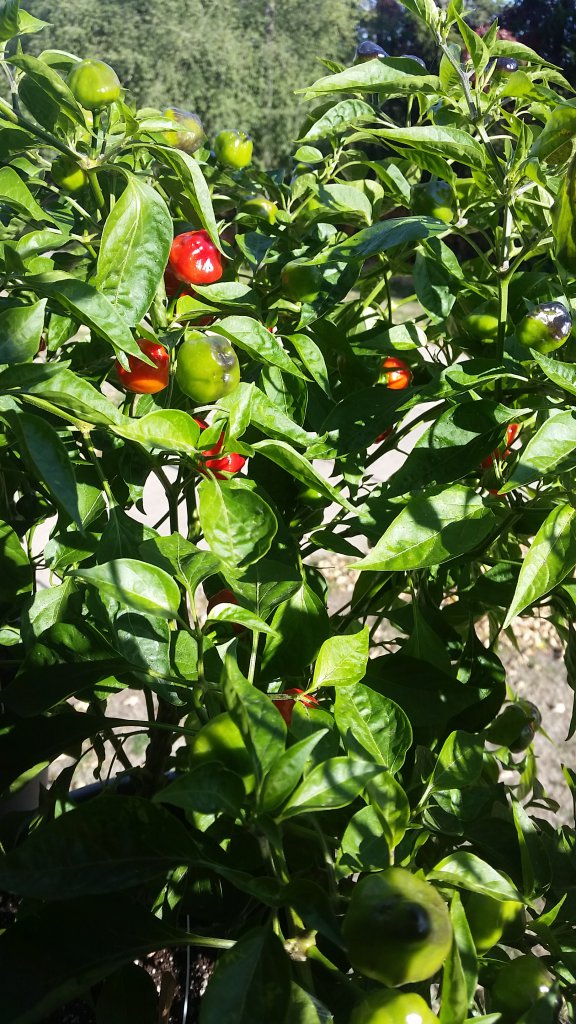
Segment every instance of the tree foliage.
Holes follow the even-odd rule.
[[[539,53],[552,62],[561,66],[571,83],[576,85],[576,9],[573,0],[518,0],[506,10],[503,20],[507,28],[513,31],[521,41],[533,48],[537,48]]]
[[[294,91],[315,79],[320,71],[317,54],[350,64],[355,47],[359,8],[358,0],[295,0],[283,5],[275,0],[140,0],[104,0],[96,5],[90,0],[62,0],[57,6],[49,0],[30,0],[28,10],[52,25],[27,47],[52,47],[104,58],[115,67],[125,85],[140,104],[162,106],[173,104],[198,112],[210,135],[224,127],[237,126],[253,133],[262,162],[269,165],[285,156],[298,133],[303,107]]]

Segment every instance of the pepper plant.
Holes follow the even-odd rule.
[[[76,996],[89,1003],[99,1024],[120,1020],[127,1000],[145,1024],[167,1019],[170,1001],[133,962],[155,949],[178,945],[211,952],[218,964],[199,1007],[200,1024],[427,1021],[543,1024],[572,1019],[575,1008],[575,835],[539,781],[532,741],[541,724],[539,710],[508,687],[497,640],[523,614],[550,620],[565,645],[568,682],[575,682],[576,442],[573,310],[576,299],[576,104],[561,71],[521,44],[497,39],[496,24],[482,39],[467,25],[462,1],[404,0],[438,46],[437,69],[407,55],[378,55],[341,67],[326,59],[325,75],[305,91],[311,107],[289,170],[255,171],[246,145],[239,160],[219,162],[194,115],[177,108],[136,110],[107,66],[53,50],[27,56],[24,37],[43,28],[13,0],[0,4],[1,62],[11,97],[0,104],[1,206],[0,376],[2,565],[0,786],[8,798],[52,765],[37,812],[6,814],[1,821],[0,888],[20,899],[16,920],[0,936],[0,1014],[3,1024],[32,1024]],[[322,566],[344,558],[353,585],[348,602],[334,597]],[[119,718],[109,699],[127,689],[142,695],[141,718]],[[77,793],[78,765],[96,751],[98,790]],[[127,740],[144,735],[145,755],[138,761]],[[106,742],[115,755],[107,775],[102,768]],[[567,792],[574,793],[576,774],[565,767]]]

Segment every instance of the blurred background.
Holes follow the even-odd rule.
[[[83,56],[96,56],[112,64],[140,106],[168,107],[175,105],[198,113],[210,138],[222,128],[237,127],[253,134],[260,165],[275,167],[290,152],[306,110],[295,91],[327,73],[319,58],[348,65],[353,61],[356,45],[361,39],[373,39],[392,55],[419,54],[433,70],[436,65],[436,51],[427,29],[393,0],[98,0],[29,0],[23,5],[29,12],[51,24],[40,35],[25,39],[26,50],[36,53],[48,48],[68,51]],[[503,38],[518,39],[564,70],[566,77],[576,86],[576,0],[480,0],[467,4],[469,23],[480,29],[498,18]]]

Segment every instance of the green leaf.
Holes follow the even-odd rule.
[[[282,810],[282,820],[301,814],[341,808],[349,805],[358,797],[369,781],[377,776],[383,770],[380,765],[348,757],[336,757],[324,762],[312,770],[292,796]]]
[[[482,498],[472,489],[457,484],[436,494],[413,498],[392,523],[367,556],[360,562],[349,566],[360,570],[401,571],[434,565],[459,556],[480,544],[494,527],[495,519],[493,512],[485,506]]]
[[[369,224],[372,218],[372,207],[368,197],[352,185],[334,184],[321,185],[318,190],[317,198],[322,206],[332,210],[354,213],[358,215]]]
[[[230,316],[220,321],[214,326],[213,330],[224,335],[237,346],[247,352],[252,358],[258,362],[277,367],[287,373],[305,379],[305,374],[295,365],[277,337],[270,332],[258,321],[246,316]]]
[[[272,765],[264,779],[260,800],[260,808],[266,813],[274,812],[289,796],[296,786],[301,777],[312,752],[322,738],[329,732],[325,729],[320,729],[308,737],[301,740],[291,746],[280,755]]]
[[[22,843],[0,859],[0,884],[6,889],[19,895],[48,899],[64,892],[69,900],[82,895],[116,892],[153,880],[181,864],[191,863],[196,855],[196,849],[188,831],[169,811],[143,798],[107,795],[90,801],[50,822],[30,834]]]
[[[2,0],[0,7],[0,41],[4,42],[9,40],[18,34],[19,28],[19,0]]]
[[[105,222],[97,261],[96,286],[109,300],[130,327],[134,327],[143,319],[151,304],[167,264],[173,237],[172,221],[168,207],[157,191],[131,174],[124,190]]]
[[[206,622],[219,622],[239,624],[255,632],[260,632],[269,635],[275,635],[275,631],[258,616],[252,611],[235,604],[223,602],[215,606],[212,610],[207,613]]]
[[[3,611],[12,610],[14,605],[20,603],[17,599],[22,595],[29,593],[32,588],[32,569],[29,558],[24,549],[19,537],[10,525],[0,520],[0,607]]]
[[[39,479],[45,483],[58,506],[63,509],[81,530],[82,522],[78,506],[78,497],[76,479],[73,464],[66,448],[54,428],[40,417],[26,413],[19,413],[10,417],[10,424],[16,435],[27,459]]]
[[[504,424],[511,422],[518,411],[508,409],[488,400],[481,399],[477,401],[464,401],[449,408],[438,416],[418,440],[404,463],[395,473],[386,489],[387,498],[420,490],[431,484],[439,485],[452,483],[479,467],[483,458],[493,452],[503,438]]]
[[[454,940],[443,966],[442,977],[442,996],[439,1017],[440,1024],[464,1024],[467,1014],[469,1001],[467,987],[458,944]]]
[[[187,771],[153,796],[153,802],[179,807],[189,813],[208,815],[228,814],[235,819],[245,798],[244,786],[240,777],[216,762],[212,762]]]
[[[481,170],[485,167],[486,159],[484,148],[468,133],[458,128],[434,126],[413,126],[415,127],[370,130],[369,135],[378,138],[386,139],[392,146],[407,146],[416,149],[420,152],[440,156],[447,160],[453,160],[477,170]]]
[[[350,820],[343,834],[337,864],[337,872],[339,877],[346,877],[357,872],[384,870],[390,866],[390,852],[382,824],[381,818],[377,811],[371,806],[365,806],[355,813]]]
[[[61,123],[79,125],[85,128],[85,120],[82,110],[64,79],[52,68],[40,58],[29,54],[19,53],[8,61],[25,72],[19,83],[19,96],[40,124],[52,131]]]
[[[427,876],[429,880],[436,880],[443,884],[452,885],[456,887],[490,896],[499,901],[522,901],[522,896],[509,880],[505,878],[487,863],[476,855],[465,850],[459,850],[437,863],[432,871]]]
[[[0,1002],[3,1024],[38,1024],[61,1005],[82,996],[94,985],[122,965],[155,950],[184,945],[192,941],[186,931],[166,924],[139,903],[122,896],[110,897],[93,897],[39,905],[33,915],[24,916],[0,935]],[[27,972],[27,983],[22,985],[22,964],[34,962],[34,970]],[[91,926],[86,928],[88,918]]]
[[[371,60],[317,80],[314,84],[305,90],[304,99],[310,100],[320,96],[349,91],[385,95],[411,95],[418,92],[428,94],[442,91],[439,79],[422,69],[415,73],[415,68],[411,63],[409,72],[405,71],[406,66],[401,58],[391,58],[384,60]]]
[[[334,1018],[324,1005],[317,999],[304,989],[292,982],[290,1003],[284,1024],[333,1024]]]
[[[558,106],[551,111],[542,131],[533,144],[530,150],[529,156],[541,159],[547,159],[551,157],[554,161],[561,156],[561,151],[576,135],[576,107],[566,103]]]
[[[517,614],[551,591],[569,575],[576,565],[576,509],[569,504],[557,505],[550,513],[538,531],[523,561],[512,602],[502,628],[506,628]]]
[[[296,350],[306,369],[310,375],[327,395],[331,397],[330,384],[326,364],[323,353],[317,344],[305,334],[294,334],[287,337]]]
[[[483,71],[489,61],[490,54],[480,35],[478,35],[466,22],[455,9],[454,16],[467,50],[470,54],[474,68],[477,73]]]
[[[40,398],[54,405],[65,409],[89,423],[106,426],[121,420],[122,415],[115,405],[91,384],[68,369],[61,369],[55,363],[54,372],[44,378],[32,379],[27,382],[19,366],[21,379],[14,380],[13,385],[7,381],[7,386],[15,386],[15,390],[23,395]]]
[[[576,369],[572,363],[563,362],[532,350],[532,355],[545,374],[547,378],[570,394],[576,396]]]
[[[171,147],[148,146],[150,150],[162,161],[175,171],[184,187],[184,193],[191,202],[203,227],[207,230],[214,244],[221,250],[221,246],[209,188],[199,163],[191,156],[178,149]]]
[[[171,409],[152,412],[138,419],[124,418],[123,422],[113,426],[113,432],[120,436],[137,442],[145,446],[167,451],[174,451],[193,458],[198,455],[198,441],[200,434],[200,427],[192,416],[182,410]]]
[[[261,781],[285,750],[286,726],[281,716],[268,697],[253,685],[244,677],[232,655],[228,653],[226,657],[224,688],[226,702],[231,715],[239,729],[250,752],[258,777]]]
[[[410,823],[411,813],[410,804],[406,793],[396,778],[389,772],[384,772],[368,784],[367,791],[372,806],[377,810],[380,822],[386,835],[389,847],[392,851],[403,839]]]
[[[432,791],[441,791],[453,789],[461,789],[473,783],[479,776],[482,770],[484,743],[479,737],[462,731],[454,731],[448,737],[444,743],[435,766],[431,781]]]
[[[288,411],[284,412],[279,408],[279,403],[258,388],[253,386],[249,412],[249,421],[268,437],[307,448],[311,445],[320,442],[317,435],[304,429],[289,416]],[[297,390],[303,389],[305,400],[307,396],[305,385],[298,379],[292,377],[286,382],[282,381],[285,385],[284,395],[288,394],[293,385],[297,385]],[[273,392],[271,381],[263,375],[263,384],[269,386]],[[282,371],[273,371],[278,375]],[[268,373],[273,373],[271,368]]]
[[[358,99],[348,99],[337,103],[321,116],[306,133],[304,137],[306,141],[314,141],[335,135],[339,137],[343,130],[364,121],[376,121],[375,111],[368,103]]]
[[[59,271],[52,271],[45,274],[27,277],[27,287],[41,296],[53,300],[65,311],[110,343],[116,349],[141,358],[142,354],[127,324],[110,301],[89,283]]]
[[[433,0],[402,0],[403,4],[405,8],[425,22],[429,27],[434,28],[437,26],[439,19],[439,10]]]
[[[34,221],[39,223],[48,222],[55,223],[53,217],[44,210],[37,202],[28,187],[14,168],[8,166],[0,169],[0,201],[27,215]]]
[[[120,605],[130,607],[142,612],[168,619],[176,617],[180,604],[181,596],[177,583],[162,569],[131,558],[122,558],[88,569],[80,570],[70,573],[73,578],[81,580],[98,589],[101,593],[118,601]]]
[[[529,484],[558,470],[567,470],[576,463],[576,416],[569,412],[558,412],[551,415],[530,440],[516,463],[508,480],[500,489],[500,493],[505,494],[517,487]]]
[[[26,629],[31,637],[38,637],[46,630],[57,622],[63,621],[69,601],[76,591],[75,585],[71,579],[67,578],[59,585],[53,585],[37,591],[25,614]]]
[[[266,670],[266,679],[275,676],[297,675],[314,661],[323,641],[329,633],[329,621],[325,605],[314,591],[306,584],[302,584],[290,598],[278,606],[271,623],[276,635],[272,637],[267,637],[262,657],[262,669]]]
[[[552,231],[554,236],[556,253],[559,262],[571,273],[576,273],[576,156],[574,156],[559,190],[552,211]]]
[[[365,685],[339,686],[336,692],[335,719],[345,747],[351,756],[366,759],[371,758],[374,763],[384,766],[393,776],[402,767],[406,754],[412,743],[412,731],[409,720],[400,707],[391,700]]]
[[[26,306],[14,306],[0,312],[0,364],[6,364],[26,362],[34,358],[38,351],[44,323],[46,300],[42,300],[36,303]]]
[[[325,641],[321,648],[316,662],[311,690],[314,690],[321,686],[338,686],[343,684],[349,686],[361,681],[365,675],[369,654],[369,631],[366,625],[362,630],[355,634],[332,637]]]
[[[286,1008],[290,997],[290,965],[282,944],[270,925],[245,932],[231,951],[225,953],[220,957],[215,971],[202,998],[199,1019],[200,1024],[221,1024],[225,1021],[232,1021],[236,1024],[269,1024],[278,1017],[279,1007]]]
[[[204,536],[213,554],[231,566],[245,567],[261,559],[269,550],[278,528],[276,517],[268,504],[244,481],[236,479],[222,482],[205,478],[198,488],[198,507],[200,522]]]
[[[402,217],[379,222],[361,230],[334,248],[331,253],[331,259],[364,259],[393,248],[427,238],[431,235],[437,234],[446,230],[446,225],[432,217]]]
[[[278,465],[303,483],[316,489],[330,500],[335,502],[349,511],[354,511],[353,507],[343,495],[339,489],[330,484],[322,474],[309,462],[307,458],[282,441],[269,440],[257,441],[253,446],[254,450],[260,453]]]

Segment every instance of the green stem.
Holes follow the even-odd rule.
[[[104,214],[105,208],[105,202],[104,197],[98,178],[96,170],[92,168],[87,171],[90,185],[97,205],[99,210]]]

